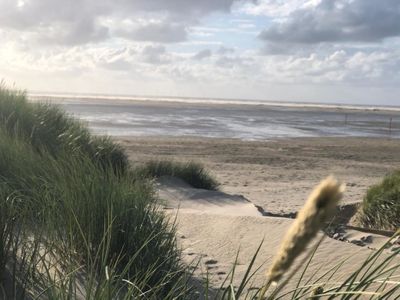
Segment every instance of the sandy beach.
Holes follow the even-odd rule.
[[[381,181],[382,177],[398,167],[400,163],[398,152],[400,140],[381,138],[305,138],[285,139],[265,142],[255,141],[242,141],[233,139],[134,137],[119,137],[115,139],[126,149],[133,164],[140,164],[148,160],[163,159],[182,161],[197,161],[203,163],[221,184],[219,193],[195,189],[176,179],[166,178],[158,182],[159,197],[166,201],[165,209],[174,215],[178,212],[178,238],[184,254],[184,260],[189,263],[201,257],[202,271],[208,270],[213,285],[218,286],[232,267],[237,251],[241,248],[236,271],[238,280],[243,275],[260,242],[265,239],[255,266],[265,264],[256,275],[254,285],[259,287],[264,279],[264,272],[270,259],[274,254],[285,232],[292,222],[292,213],[297,212],[314,186],[322,179],[331,174],[346,184],[346,193],[341,205],[360,203],[368,187]],[[351,256],[351,263],[344,264],[337,276],[349,273],[359,263],[387,240],[385,236],[353,230],[346,230],[344,234],[347,242],[326,238],[320,246],[309,270],[311,274],[321,268],[320,272]],[[368,242],[361,247],[349,242],[360,241],[367,238]]]
[[[379,139],[371,138],[296,138],[263,142],[255,141],[242,141],[234,139],[183,138],[137,137],[126,137],[117,139],[125,148],[132,162],[139,163],[153,159],[164,159],[180,161],[195,161],[202,162],[221,184],[221,191],[231,194],[238,194],[244,196],[253,203],[262,207],[265,211],[273,213],[288,213],[295,212],[301,207],[311,188],[325,177],[332,174],[347,184],[346,196],[343,203],[356,203],[361,202],[368,187],[379,182],[384,175],[397,168],[400,164],[398,153],[400,145],[400,140],[383,138]]]

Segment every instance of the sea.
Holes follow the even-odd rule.
[[[90,130],[95,134],[115,136],[182,136],[220,138],[233,138],[245,140],[270,140],[284,138],[311,137],[377,137],[400,138],[400,107],[365,106],[307,103],[211,99],[170,98],[162,97],[138,97],[70,95],[33,94],[28,97],[33,101],[56,103],[70,115],[78,118],[89,126]]]

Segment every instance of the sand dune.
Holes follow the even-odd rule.
[[[276,217],[262,217],[253,204],[261,206],[263,210],[276,216],[289,214],[299,210],[313,187],[324,177],[333,174],[348,185],[342,204],[360,203],[368,187],[380,181],[384,175],[397,168],[400,164],[398,152],[400,140],[361,138],[309,138],[282,140],[263,142],[245,142],[238,140],[183,138],[137,138],[127,137],[118,140],[125,147],[133,163],[140,163],[152,159],[164,159],[182,161],[201,161],[221,183],[221,193],[194,189],[179,180],[165,179],[158,182],[159,196],[164,199],[167,210],[174,217],[179,210],[177,221],[179,243],[183,250],[183,259],[187,263],[201,259],[201,268],[195,272],[199,277],[203,271],[208,271],[214,288],[219,285],[231,269],[238,251],[240,249],[238,264],[236,270],[236,284],[243,275],[259,244],[264,239],[256,265],[257,267],[264,263],[255,277],[254,286],[260,286],[264,281],[264,273],[284,234],[292,222],[290,218]],[[354,271],[356,267],[388,239],[384,236],[345,228],[339,235],[345,242],[327,237],[321,244],[306,274],[307,279],[316,271],[320,269],[319,274],[348,258],[331,282],[339,279],[341,273],[344,277]],[[363,248],[350,242],[363,243]],[[288,288],[296,283],[294,279]]]
[[[180,213],[214,214],[221,215],[259,216],[263,216],[256,207],[256,206],[240,195],[231,195],[218,191],[212,191],[193,188],[180,179],[171,177],[163,177],[159,180],[157,185],[160,199],[165,200],[166,209],[179,209]]]
[[[258,287],[262,285],[265,279],[264,273],[271,259],[276,252],[283,236],[293,220],[287,218],[262,216],[255,206],[243,197],[237,195],[233,196],[225,193],[192,188],[178,178],[164,177],[159,180],[157,184],[160,198],[165,200],[165,208],[173,215],[177,214],[178,236],[180,245],[183,250],[183,260],[189,264],[200,259],[200,267],[195,273],[200,277],[205,271],[209,273],[213,287],[218,287],[223,281],[232,268],[236,256],[239,250],[239,258],[236,268],[236,285],[240,282],[259,244],[264,240],[255,266],[258,267],[264,264],[254,278],[254,286]],[[347,239],[360,241],[364,239],[369,246],[361,247],[351,243],[336,240],[328,237],[323,240],[308,270],[308,274],[322,274],[343,260],[349,259],[331,280],[334,281],[353,272],[372,252],[369,248],[377,248],[387,241],[387,237],[352,230],[346,231],[344,235]],[[288,289],[294,288],[299,273],[294,278]],[[321,231],[319,237],[324,236]]]

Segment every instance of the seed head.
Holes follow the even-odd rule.
[[[290,267],[294,261],[304,250],[309,243],[317,234],[327,220],[335,213],[337,204],[342,197],[344,190],[344,185],[340,184],[337,180],[332,177],[328,177],[317,186],[311,194],[303,207],[299,212],[297,217],[289,229],[285,236],[278,253],[274,259],[271,267],[266,274],[270,282],[278,282],[283,275]]]

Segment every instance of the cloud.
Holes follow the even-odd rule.
[[[90,0],[81,1],[73,0],[61,3],[57,1],[45,0],[22,0],[18,1],[8,0],[2,0],[0,3],[0,29],[9,29],[22,32],[36,40],[43,42],[72,45],[99,41],[108,38],[108,28],[100,24],[97,19],[98,16],[105,12],[104,6]]]
[[[146,41],[160,43],[171,43],[182,42],[187,40],[187,30],[185,24],[171,23],[170,24],[169,20],[164,20],[159,22],[152,22],[145,24],[141,24],[138,26],[136,26],[129,30],[122,29],[117,31],[117,35],[125,37],[133,40],[142,41]]]
[[[338,84],[351,85],[374,86],[396,84],[400,78],[400,74],[398,73],[400,53],[391,51],[376,51],[369,53],[358,51],[354,53],[349,53],[343,50],[339,50],[324,54],[312,53],[304,56],[274,57],[269,57],[265,58],[264,69],[262,73],[267,74],[277,82],[295,84]]]
[[[126,18],[137,19],[146,16],[151,21],[136,27],[129,31],[114,31],[113,33],[123,33],[123,37],[141,41],[149,41],[165,43],[181,42],[187,40],[187,27],[197,23],[204,16],[217,11],[223,11],[228,12],[235,0],[204,0],[200,1],[194,0],[137,0],[133,1],[129,0],[110,1],[106,0],[70,0],[66,1],[42,0],[0,0],[0,29],[10,29],[23,32],[28,35],[29,32],[31,38],[52,44],[73,45],[102,41],[112,37],[108,23]]]
[[[122,59],[119,59],[108,62],[101,64],[102,67],[106,69],[118,71],[126,71],[131,70],[132,67],[130,63],[124,59],[120,58]]]
[[[400,2],[397,0],[386,0],[382,1],[370,0],[322,0],[318,5],[299,9],[291,12],[283,22],[276,23],[262,31],[259,36],[259,38],[269,43],[304,44],[332,43],[355,42],[380,42],[387,38],[400,36]]]
[[[235,49],[230,47],[220,46],[217,51],[218,54],[222,55],[231,54],[235,52]]]
[[[128,0],[122,0],[117,2],[121,7],[128,8],[132,11],[153,11],[158,12],[162,11],[167,12],[174,15],[178,15],[185,18],[192,17],[198,17],[206,15],[212,12],[218,11],[222,11],[229,12],[234,2],[238,0],[201,0],[203,1],[195,0],[167,0],[169,1],[161,0],[134,0],[136,1]]]
[[[195,54],[193,57],[194,60],[202,60],[211,56],[212,54],[212,53],[210,49],[206,49],[202,50]]]
[[[52,44],[56,44],[70,46],[83,44],[90,43],[94,43],[106,40],[110,37],[108,28],[104,26],[92,23],[90,20],[79,20],[74,23],[70,24],[60,23],[55,24],[50,27],[39,28],[33,35],[38,43]]]
[[[238,55],[234,56],[221,56],[215,61],[215,65],[221,70],[221,68],[228,69],[236,69],[236,74],[232,74],[229,76],[235,76],[239,78],[250,78],[255,76],[260,73],[259,67],[255,61],[253,55]],[[261,61],[257,62],[260,63]],[[265,62],[261,63],[262,64]]]
[[[258,15],[271,17],[278,18],[282,18],[287,16],[291,13],[297,10],[302,8],[306,8],[314,6],[320,2],[320,0],[257,0],[253,1],[248,1],[241,5],[236,7],[236,10],[251,15]]]
[[[166,54],[167,54],[166,49],[164,46],[160,45],[148,45],[143,48],[142,53],[143,61],[150,64],[164,64],[169,62],[169,60]]]
[[[130,71],[132,68],[132,63],[133,59],[137,54],[137,50],[127,47],[122,47],[124,48],[110,50],[104,49],[102,51],[98,51],[95,56],[90,59],[95,61],[95,66],[99,66],[106,69],[116,71]]]

